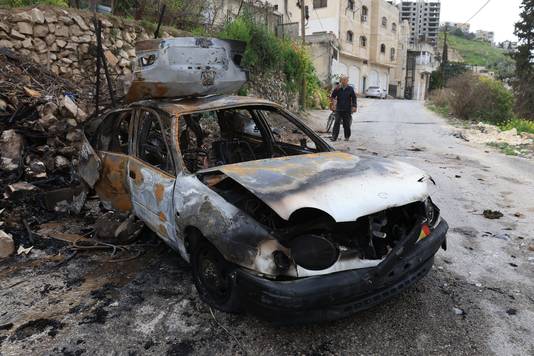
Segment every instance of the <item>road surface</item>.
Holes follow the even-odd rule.
[[[451,135],[453,128],[416,101],[360,100],[360,112],[354,117],[352,141],[334,143],[337,148],[357,154],[377,155],[408,162],[425,170],[432,175],[437,184],[433,197],[450,226],[448,250],[438,252],[435,266],[428,276],[406,292],[384,304],[341,321],[303,326],[277,327],[249,316],[233,315],[212,311],[200,301],[192,283],[189,268],[181,263],[176,253],[161,245],[150,248],[138,259],[116,264],[106,263],[98,256],[79,256],[59,265],[43,251],[33,251],[29,258],[18,257],[18,264],[0,264],[0,354],[129,355],[245,354],[252,355],[445,355],[533,355],[534,351],[534,253],[527,249],[534,239],[534,164],[530,161],[507,156],[484,146],[474,146]],[[329,112],[313,112],[307,120],[318,129],[322,128]],[[481,216],[484,209],[499,210],[505,215],[495,221]]]

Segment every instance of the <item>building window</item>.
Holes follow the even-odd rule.
[[[362,47],[366,47],[367,43],[367,38],[365,36],[361,36],[360,39],[360,46]]]
[[[395,61],[395,48],[391,48],[390,51],[390,59],[392,62]]]
[[[319,8],[323,8],[327,7],[327,0],[313,0],[313,8],[315,9]]]
[[[386,17],[382,17],[382,26],[387,28],[387,19]]]
[[[397,31],[397,24],[396,23],[392,23],[392,31],[395,32]]]
[[[368,8],[365,6],[363,6],[361,12],[361,22],[367,22],[368,14]]]
[[[354,7],[355,5],[354,0],[348,0],[347,9],[351,11],[354,11]]]
[[[333,48],[332,57],[334,60],[338,60],[338,53],[337,49]]]
[[[380,48],[380,52],[384,54],[386,53],[386,46],[385,44],[381,44]]]
[[[349,42],[353,42],[353,32],[351,31],[347,31],[346,40]]]

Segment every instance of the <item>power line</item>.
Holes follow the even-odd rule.
[[[472,16],[466,21],[462,24],[466,24],[468,23],[476,16],[489,4],[491,0],[487,0],[486,3],[484,3],[482,7]]]

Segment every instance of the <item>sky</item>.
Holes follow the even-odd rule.
[[[513,35],[514,25],[519,19],[521,0],[491,0],[489,4],[476,16],[469,22],[471,26],[471,32],[478,30],[495,31],[495,41],[500,42],[507,40],[517,41],[517,38]],[[441,0],[441,11],[440,22],[442,23],[447,21],[464,23],[488,0]]]

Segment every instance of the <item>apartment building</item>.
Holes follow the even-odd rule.
[[[437,44],[439,29],[439,27],[441,4],[439,0],[419,0],[415,1],[402,1],[397,5],[400,11],[401,20],[405,20],[409,21],[411,28],[410,44],[415,45],[422,43],[429,43],[433,45]]]
[[[369,86],[378,86],[389,91],[390,95],[397,96],[402,96],[403,90],[402,68],[405,67],[405,55],[401,52],[406,51],[407,43],[401,42],[408,37],[403,35],[408,29],[408,23],[399,23],[399,9],[391,2],[379,0],[302,0],[309,8],[309,17],[306,27],[306,40],[310,45],[314,64],[320,77],[326,84],[330,84],[342,75],[348,75],[350,83],[358,94],[362,94]],[[300,21],[300,9],[297,5],[297,1],[275,0],[279,12],[283,14],[285,23],[291,23]]]
[[[428,43],[420,43],[416,45],[410,45],[407,52],[407,60],[406,77],[404,99],[424,100],[426,99],[429,89],[431,73],[438,68],[438,63],[435,58],[434,46]]]
[[[255,21],[264,25],[272,32],[278,31],[278,27],[282,24],[283,19],[283,15],[278,12],[276,7],[272,1],[258,0],[205,0],[203,15],[207,26],[212,27],[222,27],[227,23],[232,21],[240,15],[246,13],[254,17]]]
[[[470,31],[470,24],[468,23],[447,22],[446,22],[442,25],[449,29],[449,31],[452,31],[458,29],[465,33],[469,33]]]
[[[490,31],[478,30],[475,33],[475,38],[481,40],[489,42],[493,44],[495,39],[495,35],[494,32]]]
[[[500,43],[499,43],[498,47],[502,48],[510,52],[515,52],[513,51],[517,50],[518,44],[517,42],[513,42],[508,40],[506,40]]]

